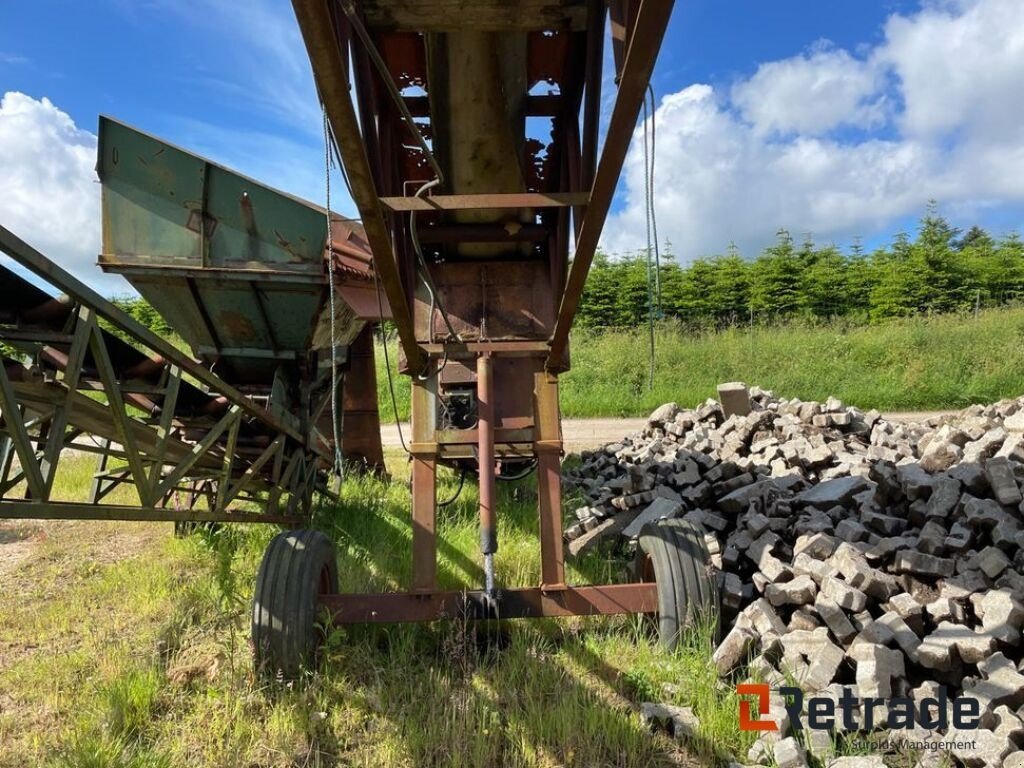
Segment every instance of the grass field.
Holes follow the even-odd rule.
[[[561,406],[565,417],[643,416],[664,402],[673,401],[691,407],[714,395],[717,383],[738,380],[771,389],[781,396],[823,400],[831,395],[855,406],[893,411],[959,408],[975,402],[988,402],[1024,393],[1024,308],[986,311],[977,317],[952,315],[906,319],[868,326],[837,324],[822,326],[785,325],[777,327],[736,328],[716,333],[689,334],[667,324],[656,329],[655,384],[650,390],[647,329],[609,332],[575,331],[571,342],[572,369],[562,377]],[[382,354],[378,353],[378,383],[383,420],[393,421]],[[409,388],[407,377],[393,375],[400,418],[408,418]]]
[[[496,650],[497,631],[458,624],[358,627],[333,631],[322,672],[304,684],[283,688],[253,678],[249,656],[248,606],[258,560],[273,531],[269,527],[243,526],[174,539],[170,524],[104,523],[7,523],[0,527],[0,542],[29,543],[32,554],[0,577],[0,766],[244,766],[425,765],[504,766],[609,765],[638,766],[711,764],[732,749],[742,754],[749,740],[735,728],[737,705],[729,685],[721,685],[707,663],[711,645],[706,633],[694,633],[683,651],[670,655],[659,648],[647,622],[637,617],[506,623],[502,650]],[[339,541],[342,590],[388,589],[407,585],[410,538],[406,461],[390,456],[395,481],[347,480],[342,509],[320,510],[317,523]],[[525,482],[501,486],[501,546],[497,559],[498,581],[511,586],[538,582],[535,501]],[[439,578],[446,587],[480,584],[475,488],[468,482],[459,501],[443,510]],[[702,739],[685,749],[665,736],[648,734],[637,715],[637,702],[650,698],[693,704],[703,721]],[[594,558],[571,569],[573,582],[617,579],[621,563]],[[90,463],[74,459],[62,465],[62,492],[70,493],[89,479]],[[454,491],[454,478],[444,480],[439,496]]]

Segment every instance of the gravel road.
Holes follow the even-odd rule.
[[[572,452],[596,447],[615,440],[640,429],[646,424],[646,418],[596,418],[592,419],[563,419],[563,433],[566,451]],[[951,415],[957,411],[920,411],[888,413],[884,414],[887,419],[899,421],[920,421],[933,416]],[[381,425],[382,444],[387,448],[400,446],[397,429],[393,423]],[[410,427],[407,422],[402,424],[402,434],[409,440]]]

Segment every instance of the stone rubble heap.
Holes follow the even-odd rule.
[[[845,685],[862,697],[909,697],[918,703],[944,687],[950,700],[960,695],[977,699],[982,715],[981,730],[918,730],[900,733],[907,740],[973,743],[973,748],[952,748],[952,755],[965,766],[1021,766],[1024,741],[1024,550],[1024,398],[968,408],[957,415],[913,424],[888,421],[877,412],[850,408],[833,398],[823,403],[781,399],[767,391],[723,384],[720,397],[690,411],[671,403],[658,407],[641,433],[582,456],[582,464],[565,475],[587,500],[565,533],[572,556],[597,548],[629,548],[645,522],[680,516],[703,524],[719,582],[722,639],[712,658],[723,678],[743,668],[775,689],[795,681],[806,693],[837,699]],[[805,731],[800,742],[787,733],[788,722],[781,698],[773,692],[772,715],[782,727],[759,738],[747,761],[796,768],[807,764],[808,754],[824,766],[831,760],[832,740],[827,731]],[[856,730],[869,731],[887,723],[886,711],[875,708],[872,726],[859,718]],[[920,765],[939,765],[944,753],[933,749]]]

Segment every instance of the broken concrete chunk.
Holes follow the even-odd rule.
[[[806,754],[800,743],[794,737],[787,737],[776,742],[774,746],[773,753],[775,764],[778,768],[807,768],[807,764]]]
[[[995,639],[992,634],[985,632],[976,632],[968,627],[943,621],[933,633],[924,638],[918,650],[918,662],[927,668],[945,671],[951,670],[955,664],[957,655],[964,662],[977,664],[995,649]]]
[[[955,568],[955,563],[952,559],[942,558],[916,551],[904,551],[897,554],[894,562],[894,566],[897,573],[909,573],[932,577],[949,577],[953,575]]]
[[[842,506],[850,503],[855,495],[864,491],[873,489],[873,484],[866,478],[859,476],[851,476],[837,478],[820,483],[798,494],[796,498],[797,503],[822,509],[828,509],[838,505]]]
[[[650,702],[641,702],[640,719],[653,730],[663,730],[678,740],[688,740],[696,737],[700,727],[699,720],[690,707],[680,706]]]
[[[648,418],[648,424],[653,425],[660,425],[669,422],[673,422],[680,410],[678,404],[674,402],[670,402],[662,405],[653,411]]]
[[[1009,644],[1018,644],[1021,637],[1021,631],[1024,627],[1024,605],[1009,589],[1000,589],[986,592],[975,605],[975,609],[982,619],[982,628],[1001,642]]]
[[[750,395],[747,386],[741,382],[729,382],[718,385],[717,389],[722,410],[726,418],[733,416],[745,416],[751,411]]]
[[[847,756],[836,758],[828,762],[826,768],[886,768],[886,763],[883,757],[879,755],[859,755],[857,756]]]
[[[1015,664],[1001,652],[997,652],[977,664],[983,678],[965,686],[964,692],[982,702],[982,713],[993,710],[1000,705],[1006,705],[1014,709],[1024,705],[1024,676],[1018,670]]]
[[[798,537],[793,549],[795,556],[804,553],[815,559],[823,560],[832,555],[838,543],[835,538],[822,532]]]
[[[826,688],[833,680],[844,657],[843,651],[829,640],[827,629],[823,627],[812,630],[792,630],[781,638],[783,649],[783,665],[786,671],[807,690],[816,691]]]
[[[854,643],[848,654],[856,666],[856,678],[858,690],[861,696],[891,698],[894,690],[893,680],[903,678],[905,674],[904,657],[900,651],[888,648],[876,643]]]
[[[765,596],[774,607],[786,605],[806,605],[812,603],[817,593],[817,587],[814,581],[807,575],[801,575],[787,582],[769,584],[765,591]]]
[[[758,636],[754,631],[737,624],[725,637],[714,652],[712,659],[720,675],[726,675],[741,664],[746,661],[749,653],[758,640]]]
[[[860,590],[835,577],[828,577],[823,581],[821,593],[847,611],[858,612],[864,609],[867,604],[867,596]]]
[[[985,463],[985,473],[996,499],[1003,505],[1018,505],[1024,500],[1009,461],[1006,457],[994,457]]]
[[[815,609],[835,638],[844,645],[850,643],[857,631],[841,607],[833,600],[819,593],[815,603]]]

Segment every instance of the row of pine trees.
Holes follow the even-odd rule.
[[[740,324],[845,318],[858,322],[872,322],[894,317],[973,310],[1009,304],[1024,298],[1024,243],[1016,233],[996,240],[977,225],[965,233],[951,226],[931,205],[920,223],[915,238],[900,233],[891,245],[866,253],[856,245],[846,254],[833,245],[817,246],[809,236],[798,245],[787,231],[779,230],[777,242],[754,260],[746,260],[733,246],[726,255],[698,259],[683,267],[668,252],[660,255],[660,269],[652,266],[645,251],[615,259],[599,253],[589,275],[577,322],[586,327],[628,327],[647,322],[649,316],[675,319],[693,327],[717,328]]]

